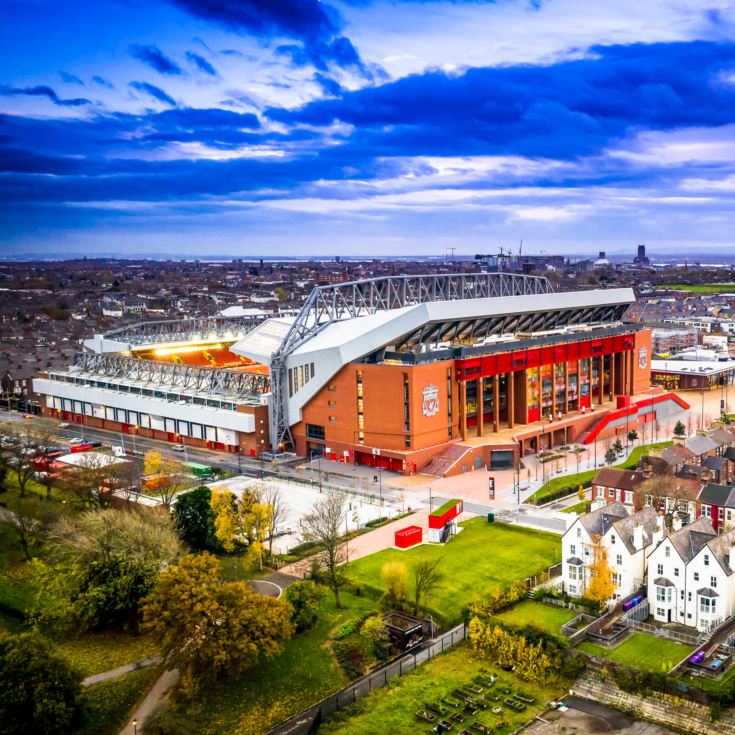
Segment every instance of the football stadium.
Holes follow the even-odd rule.
[[[650,331],[621,320],[635,296],[630,288],[555,292],[545,277],[499,273],[383,277],[314,288],[296,316],[216,318],[141,323],[89,338],[69,369],[41,374],[33,381],[45,414],[66,421],[251,456],[289,454],[316,456],[408,473],[421,472],[443,476],[481,467],[508,468],[521,456],[568,443],[614,436],[643,423],[664,419],[687,406],[676,395],[650,385]]]

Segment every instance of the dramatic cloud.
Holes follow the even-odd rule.
[[[45,85],[41,85],[30,87],[13,87],[6,85],[0,85],[0,95],[5,96],[47,97],[55,105],[66,107],[78,107],[92,104],[91,100],[84,98],[76,98],[66,99],[60,98],[54,90],[50,87]]]
[[[237,31],[254,35],[260,38],[274,38],[286,36],[299,42],[295,44],[283,44],[278,47],[278,52],[288,57],[299,67],[309,63],[324,72],[330,64],[351,68],[371,80],[382,71],[377,65],[373,68],[363,62],[351,41],[340,33],[343,26],[343,19],[336,8],[319,0],[170,0],[175,4],[196,16],[215,22]]]
[[[96,84],[107,89],[111,90],[115,88],[113,84],[101,76],[96,75],[91,78]]]
[[[182,72],[181,68],[172,60],[166,56],[154,45],[148,45],[132,44],[129,48],[130,55],[161,74],[166,75],[180,75]]]
[[[75,84],[81,86],[85,86],[84,82],[77,76],[69,72],[63,70],[59,70],[59,75],[63,82],[71,84]]]
[[[140,92],[144,93],[157,100],[175,107],[176,103],[174,99],[168,95],[165,91],[158,87],[149,83],[138,81],[130,82],[130,87]]]
[[[201,71],[211,76],[218,76],[216,69],[202,56],[190,51],[186,53],[187,59],[195,65]]]

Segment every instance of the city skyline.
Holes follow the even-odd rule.
[[[0,32],[5,60],[0,76],[1,258],[24,253],[46,256],[86,253],[261,256],[374,254],[439,256],[453,248],[461,255],[492,251],[499,245],[567,254],[633,251],[640,241],[653,253],[715,253],[731,247],[730,218],[734,185],[735,13],[724,3],[619,3],[590,15],[576,2],[315,2],[187,0],[52,4],[9,1],[0,9]]]

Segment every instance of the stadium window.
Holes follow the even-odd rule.
[[[313,363],[310,363],[310,377],[313,378],[314,378],[315,374],[315,363],[311,362]]]
[[[306,423],[306,434],[307,438],[312,439],[324,441],[325,439],[325,430],[324,426],[320,425],[315,425]]]

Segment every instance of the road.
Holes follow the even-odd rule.
[[[291,464],[275,463],[242,455],[234,455],[218,451],[191,447],[187,447],[185,452],[173,451],[171,443],[146,437],[122,434],[118,432],[74,424],[70,424],[67,428],[59,428],[57,436],[61,443],[69,444],[70,440],[77,437],[112,445],[122,446],[128,451],[132,450],[134,459],[140,460],[147,451],[154,450],[165,456],[181,461],[191,461],[214,467],[232,473],[255,478],[260,477],[262,472],[286,480],[292,480],[316,486],[320,484],[320,471],[313,468],[299,471]],[[329,472],[332,482],[326,483],[327,469],[323,468],[321,485],[340,490],[346,490],[364,496],[375,496],[378,492],[373,488],[365,488],[361,477],[351,477],[346,474],[337,475]],[[21,413],[5,411],[0,411],[0,420],[21,423],[39,419],[24,419]],[[382,484],[382,493],[387,501],[395,501],[399,491]],[[300,465],[309,463],[305,459]]]

